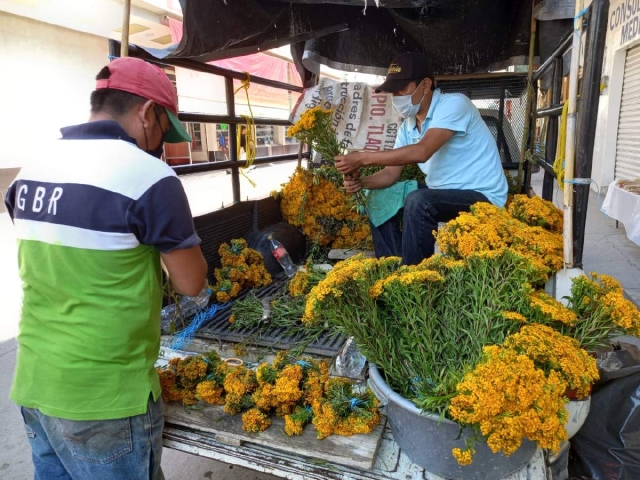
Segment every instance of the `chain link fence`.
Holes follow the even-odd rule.
[[[481,115],[495,138],[505,169],[517,169],[520,160],[526,113],[527,89],[527,76],[522,74],[494,74],[476,78],[446,79],[438,80],[438,87],[445,93],[461,93],[469,97],[479,110]]]

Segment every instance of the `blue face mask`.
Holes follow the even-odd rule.
[[[417,90],[422,83],[422,81],[416,89],[412,94],[398,96],[394,96],[392,99],[393,105],[396,111],[405,119],[409,117],[416,116],[420,108],[422,102],[426,94],[422,98],[417,104],[413,104],[412,99],[413,95]]]

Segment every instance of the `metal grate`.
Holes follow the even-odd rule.
[[[284,328],[266,329],[250,328],[239,330],[230,330],[229,319],[233,302],[229,302],[221,307],[215,316],[198,330],[196,337],[222,342],[237,343],[247,342],[254,346],[274,348],[284,350],[293,348],[306,340],[307,336],[300,331],[289,332]],[[331,357],[336,355],[344,344],[345,338],[327,333],[311,341],[304,351],[310,354]],[[259,299],[275,295],[286,285],[287,279],[280,279],[265,287],[253,291]],[[251,291],[247,290],[242,292],[235,301],[244,299]]]

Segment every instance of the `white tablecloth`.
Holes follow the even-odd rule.
[[[611,182],[602,206],[602,211],[610,217],[624,224],[628,238],[633,242],[640,245],[640,196],[625,190],[616,186],[615,182]]]

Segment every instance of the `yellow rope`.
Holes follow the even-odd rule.
[[[242,81],[240,86],[235,90],[234,95],[238,93],[240,90],[244,89],[246,95],[247,103],[250,115],[241,115],[245,118],[246,134],[246,143],[245,147],[246,161],[244,167],[241,167],[241,173],[250,183],[254,187],[256,186],[255,182],[248,178],[244,172],[244,170],[250,167],[253,163],[256,157],[256,135],[254,115],[253,114],[248,92],[251,84],[250,75],[248,72],[244,72],[246,76],[246,79]],[[241,126],[239,125],[236,132],[236,140],[237,158],[240,158],[241,139],[242,137]]]
[[[563,107],[559,129],[559,138],[555,160],[553,165],[553,169],[556,174],[557,181],[560,189],[564,189],[565,159],[566,138],[567,130],[568,106],[568,101],[566,101]]]

